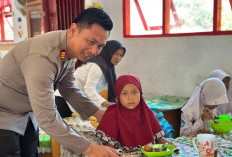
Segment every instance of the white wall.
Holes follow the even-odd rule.
[[[8,50],[0,50],[0,59],[4,57],[8,52]]]
[[[163,95],[170,95],[186,97],[190,96],[198,83],[207,78],[210,71],[216,68],[222,68],[230,74],[232,74],[232,36],[229,35],[225,36],[202,36],[180,37],[169,37],[147,38],[123,38],[123,29],[122,0],[110,0],[102,2],[102,4],[104,9],[110,16],[115,24],[110,36],[110,39],[115,39],[121,41],[127,49],[127,53],[121,63],[116,68],[117,75],[126,74],[128,73],[137,75],[140,78],[145,96],[149,97]]]

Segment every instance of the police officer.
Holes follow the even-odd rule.
[[[69,127],[61,118],[56,108],[54,93],[54,89],[58,89],[61,94],[73,107],[85,119],[93,115],[100,121],[105,111],[99,109],[98,105],[84,95],[74,84],[74,58],[84,61],[100,53],[101,49],[105,45],[110,32],[113,26],[111,19],[104,11],[95,8],[91,8],[85,10],[78,15],[68,30],[51,32],[40,35],[18,44],[0,61],[0,157],[32,157],[36,156],[38,136],[38,126],[53,138],[65,147],[78,154],[81,153],[88,155],[89,157],[114,156],[121,155],[117,151],[111,148],[90,143],[83,135]]]

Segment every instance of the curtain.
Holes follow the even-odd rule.
[[[43,11],[45,12],[44,20],[45,32],[59,30],[63,30],[68,29],[73,21],[80,12],[85,9],[85,0],[42,0],[43,7]]]

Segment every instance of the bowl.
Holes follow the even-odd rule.
[[[219,122],[219,124],[215,123],[213,119],[211,122],[211,126],[214,131],[219,134],[226,133],[230,132],[230,131],[232,128],[232,121],[221,119],[215,119],[216,122]]]
[[[173,153],[175,149],[175,146],[167,144],[165,144],[170,149],[168,151],[154,152],[148,152],[144,150],[144,146],[142,146],[141,150],[143,154],[147,156],[148,157],[152,157],[163,156],[167,156]],[[160,146],[164,145],[162,144],[151,144],[149,145],[153,147],[155,145]]]

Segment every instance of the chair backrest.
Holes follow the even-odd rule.
[[[105,99],[108,100],[108,89],[106,89],[102,90],[99,94]]]
[[[156,108],[151,108],[151,110],[155,113],[156,117],[158,120],[161,126],[165,133],[165,136],[163,137],[169,138],[173,138],[175,133],[175,131],[171,124],[162,116],[164,116],[162,112],[158,112]]]

